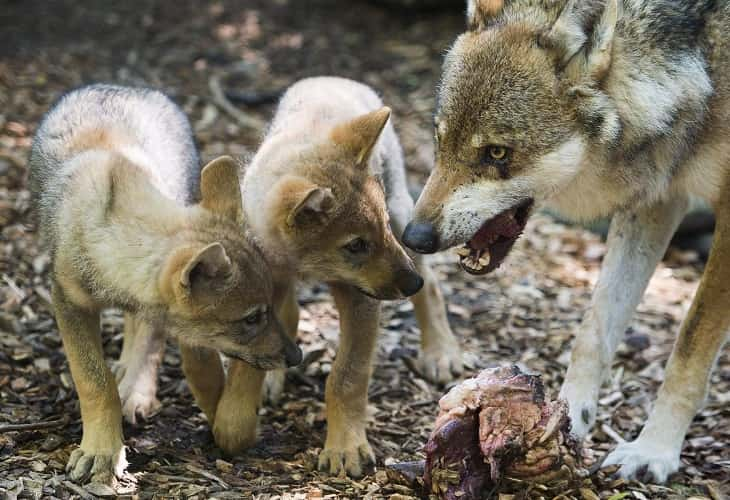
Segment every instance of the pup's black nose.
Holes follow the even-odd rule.
[[[303,357],[301,349],[293,342],[289,340],[285,343],[284,352],[285,360],[288,367],[298,366],[302,361]]]
[[[403,243],[408,247],[417,252],[427,254],[435,253],[438,249],[438,236],[433,225],[427,222],[423,223],[410,221],[406,227],[402,239]]]
[[[422,288],[424,281],[420,275],[414,271],[407,269],[403,269],[395,272],[395,282],[397,287],[402,294],[407,297],[415,294]]]

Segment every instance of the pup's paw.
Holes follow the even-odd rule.
[[[375,464],[375,458],[373,450],[365,438],[364,442],[354,443],[350,443],[343,447],[325,447],[319,456],[318,465],[319,470],[326,472],[332,475],[341,476],[346,475],[352,478],[359,478],[363,477],[366,467]]]
[[[621,465],[618,474],[625,479],[639,479],[646,482],[665,483],[669,475],[679,470],[680,458],[680,450],[668,445],[640,437],[635,441],[620,444],[614,451],[609,454],[603,463],[604,466],[613,465]]]
[[[569,414],[571,425],[571,432],[578,440],[582,440],[586,436],[593,426],[596,418],[597,408],[598,388],[593,384],[584,381],[581,383],[573,383],[567,380],[562,387],[558,398],[567,401],[569,406]]]
[[[275,405],[279,403],[285,386],[286,372],[284,369],[278,369],[276,370],[268,371],[264,379],[263,388],[263,402],[268,404]]]
[[[416,361],[416,367],[425,379],[432,383],[439,385],[444,385],[463,373],[463,367],[462,352],[458,346],[444,346],[439,349],[426,350],[422,351]]]
[[[73,481],[82,484],[89,482],[96,482],[108,485],[113,485],[116,479],[122,475],[127,465],[124,448],[120,443],[118,449],[112,452],[92,451],[87,451],[81,448],[76,449],[71,454],[66,469],[69,478]]]
[[[237,407],[234,411],[225,411],[219,406],[215,418],[212,430],[216,444],[227,454],[232,456],[238,454],[254,445],[257,437],[257,431],[258,417],[256,413],[246,412]]]
[[[125,419],[132,424],[136,424],[138,416],[145,420],[158,412],[161,406],[160,402],[156,397],[157,386],[156,381],[156,373],[148,374],[141,374],[127,368],[118,383],[119,394],[122,405],[122,413]]]
[[[161,404],[154,393],[134,391],[132,393],[124,396],[119,395],[122,403],[122,413],[126,421],[132,424],[136,424],[138,415],[144,420],[158,413],[161,407]]]
[[[118,385],[125,375],[127,368],[127,364],[120,360],[119,360],[112,363],[111,368],[112,372],[115,378]]]

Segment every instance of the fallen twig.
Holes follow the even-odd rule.
[[[604,433],[616,442],[616,443],[621,444],[627,441],[619,434],[609,426],[606,424],[602,424],[601,429]]]
[[[218,75],[212,75],[209,80],[209,87],[212,102],[236,121],[242,127],[260,132],[264,127],[264,122],[253,116],[247,114],[238,109],[229,101],[224,92]]]
[[[65,417],[59,419],[50,421],[33,423],[11,424],[6,424],[0,425],[0,434],[5,432],[22,431],[45,429],[59,427],[66,425],[69,420]]]

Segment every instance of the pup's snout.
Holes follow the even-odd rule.
[[[425,222],[417,222],[411,221],[407,225],[403,234],[402,240],[405,245],[416,252],[427,254],[435,253],[438,249],[439,243],[437,234],[435,228],[431,223]]]
[[[284,351],[285,361],[288,367],[291,367],[299,365],[302,362],[303,356],[301,349],[293,342],[291,340],[287,340],[284,347]]]
[[[395,272],[395,284],[399,291],[406,297],[414,295],[422,288],[424,281],[420,275],[414,271],[409,269],[403,269]]]

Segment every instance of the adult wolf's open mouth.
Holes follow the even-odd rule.
[[[480,275],[488,273],[499,267],[524,229],[534,201],[529,199],[511,208],[504,211],[485,222],[469,241],[463,246],[455,250],[460,258],[460,264],[465,271],[471,274]]]

